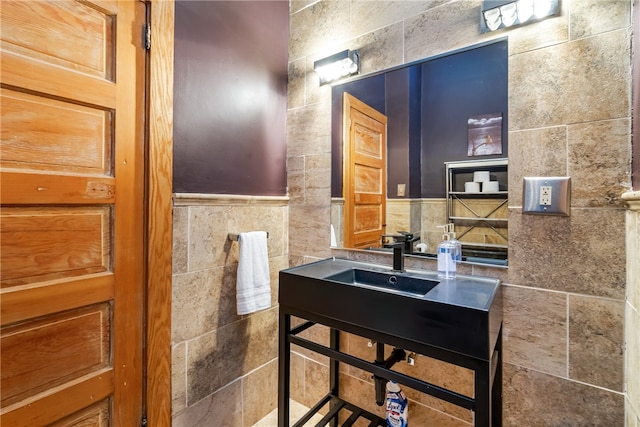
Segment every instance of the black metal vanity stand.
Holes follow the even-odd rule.
[[[488,360],[466,355],[354,325],[281,304],[279,322],[279,379],[278,402],[278,427],[289,427],[290,413],[290,385],[291,345],[294,344],[326,356],[330,358],[330,389],[327,395],[308,411],[306,415],[297,422],[294,427],[302,426],[325,405],[329,404],[329,410],[316,426],[324,426],[330,421],[332,426],[338,426],[338,413],[344,409],[351,413],[341,426],[348,427],[361,417],[370,421],[369,426],[386,426],[386,421],[382,418],[341,399],[339,387],[339,363],[345,363],[369,372],[376,376],[390,380],[464,408],[474,411],[474,427],[500,427],[502,423],[502,329],[500,325],[496,342]],[[339,331],[350,333],[392,346],[466,368],[474,371],[474,398],[469,397],[356,357],[340,351]],[[317,343],[299,336],[299,334],[315,324],[324,325],[330,328],[330,343],[329,347]],[[292,328],[291,316],[307,320],[306,322]]]

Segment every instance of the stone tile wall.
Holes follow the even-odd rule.
[[[640,191],[624,193],[623,197],[628,203],[630,208],[627,212],[626,224],[627,268],[627,291],[625,311],[625,320],[626,324],[625,335],[626,351],[625,355],[626,369],[625,375],[626,379],[626,427],[640,427],[640,290]]]
[[[563,0],[561,15],[539,23],[490,34],[479,34],[481,0],[384,1],[291,1],[289,59],[288,142],[289,187],[292,197],[290,207],[290,263],[298,264],[309,258],[336,255],[379,259],[390,264],[390,257],[346,251],[329,251],[330,183],[322,166],[330,161],[330,88],[320,87],[312,66],[315,60],[347,48],[360,50],[363,75],[499,37],[509,37],[509,221],[510,265],[508,270],[465,266],[468,272],[502,278],[504,285],[504,425],[625,426],[625,400],[629,425],[637,425],[636,383],[625,370],[624,331],[637,324],[637,301],[625,303],[627,268],[625,261],[625,204],[620,195],[630,189],[631,0]],[[522,214],[522,177],[527,176],[572,176],[571,217],[545,217]],[[346,390],[356,387],[357,376],[344,378]],[[637,342],[632,339],[626,357],[637,355]],[[428,261],[410,260],[407,265],[429,266]],[[428,404],[441,416],[447,412],[434,404]],[[307,376],[304,385],[308,390],[315,377]],[[456,423],[466,424],[464,416],[454,416]],[[308,363],[323,364],[302,355]]]
[[[277,340],[278,310],[277,306],[278,272],[288,266],[288,210],[286,198],[269,198],[221,196],[176,195],[174,205],[172,324],[172,406],[174,427],[251,426],[275,408],[277,404]],[[268,247],[272,294],[272,308],[247,315],[236,315],[236,281],[240,242],[228,240],[228,233],[262,230],[269,232]]]

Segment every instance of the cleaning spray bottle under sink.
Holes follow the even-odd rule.
[[[386,421],[387,427],[408,427],[408,401],[398,384],[389,380],[386,386],[387,390],[386,409]]]

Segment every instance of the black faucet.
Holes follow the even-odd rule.
[[[393,248],[393,270],[399,272],[404,272],[404,254],[405,242],[395,242],[393,243],[386,243],[384,247]]]
[[[386,234],[382,235],[382,243],[383,247],[390,248],[395,247],[396,244],[400,244],[404,245],[404,253],[409,254],[413,254],[413,244],[420,239],[419,235],[405,231],[398,231],[398,234]],[[385,239],[392,238],[393,240],[392,242],[386,243]]]

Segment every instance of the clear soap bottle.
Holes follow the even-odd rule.
[[[455,258],[456,247],[450,240],[449,233],[445,231],[442,242],[438,245],[437,256],[438,278],[445,279],[452,279],[456,277],[456,263]]]
[[[449,234],[450,238],[449,239],[451,243],[455,246],[455,250],[454,257],[455,262],[461,262],[462,260],[462,245],[460,241],[456,239],[456,234],[454,230],[454,224],[450,222],[449,227]]]

